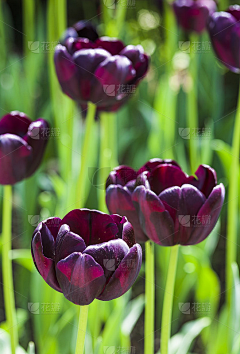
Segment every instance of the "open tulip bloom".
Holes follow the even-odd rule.
[[[47,144],[49,133],[48,135],[49,124],[43,119],[38,119],[33,122],[23,113],[14,111],[3,117],[0,121],[0,184],[5,185],[12,185],[32,175],[40,165]]]
[[[177,0],[173,2],[173,7],[176,18],[178,23],[182,29],[188,32],[195,32],[200,33],[204,31],[206,27],[209,15],[216,11],[217,7],[215,1],[211,0]]]
[[[125,46],[119,39],[104,37],[99,38],[91,32],[84,30],[88,38],[76,37],[77,33],[76,29],[72,28],[67,30],[64,36],[64,40],[56,48],[54,57],[57,76],[63,92],[71,98],[79,103],[85,110],[89,101],[93,103],[97,106],[98,111],[116,111],[125,103],[130,94],[134,92],[136,87],[140,81],[146,74],[148,68],[149,60],[148,56],[144,53],[143,49],[140,45],[136,46],[131,45]]]
[[[125,217],[117,215],[108,215],[95,210],[81,209],[76,209],[67,214],[62,220],[56,217],[48,219],[40,223],[34,232],[32,243],[32,256],[37,269],[45,281],[54,289],[63,293],[68,300],[79,305],[89,305],[95,298],[105,301],[111,300],[119,297],[129,290],[135,281],[139,273],[142,261],[142,253],[140,245],[135,243],[134,232],[132,227]]]
[[[196,244],[204,240],[210,233],[213,229],[218,219],[224,200],[225,190],[222,184],[217,185],[217,180],[215,171],[211,167],[201,164],[195,173],[196,177],[186,175],[175,161],[167,160],[153,159],[144,165],[139,171],[135,171],[129,167],[125,166],[121,166],[115,169],[110,175],[107,182],[106,201],[109,211],[115,213],[121,212],[122,215],[126,215],[136,231],[136,240],[145,242],[148,238],[160,245],[167,246],[172,246],[177,244],[186,245],[191,245]]]
[[[239,25],[240,17],[240,5],[235,5],[229,7],[227,11],[217,12],[213,13],[210,17],[208,25],[208,29],[212,44],[216,54],[219,60],[227,67],[232,71],[236,73],[240,73],[240,23]]]

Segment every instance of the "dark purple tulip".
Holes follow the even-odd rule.
[[[210,16],[208,25],[208,29],[212,44],[216,54],[219,60],[228,68],[232,71],[236,73],[240,73],[240,22],[240,5],[235,5],[230,7],[226,12],[216,12]]]
[[[215,171],[207,165],[200,165],[195,174],[197,178],[185,174],[180,167],[167,163],[158,166],[150,172],[142,172],[147,180],[148,184],[137,186],[134,190],[132,197],[133,204],[138,214],[142,229],[146,235],[156,243],[165,246],[172,246],[177,244],[186,245],[191,245],[196,244],[204,240],[210,233],[213,229],[218,219],[224,200],[225,190],[222,184],[217,185],[217,180]]]
[[[40,164],[45,150],[48,138],[48,133],[49,125],[45,120],[39,119],[33,122],[23,113],[16,111],[14,111],[1,118],[0,122],[0,184],[5,185],[12,185],[32,175],[36,170]]]
[[[71,37],[76,38],[86,38],[93,42],[97,40],[99,37],[96,28],[90,21],[85,21],[83,20],[78,22],[71,27],[66,29],[66,30],[63,35],[61,40],[61,44],[65,45],[67,39]]]
[[[142,229],[140,225],[138,216],[135,208],[132,201],[132,194],[135,188],[138,183],[142,183],[138,179],[142,173],[146,171],[150,172],[156,167],[162,164],[168,163],[170,165],[172,164],[178,167],[177,162],[170,160],[152,159],[137,171],[127,166],[120,166],[114,169],[110,174],[107,181],[106,186],[106,202],[108,209],[111,213],[115,213],[126,216],[133,226],[137,242],[144,242],[148,240],[148,238],[145,233]]]
[[[194,32],[201,33],[206,27],[209,15],[216,11],[217,7],[215,1],[211,0],[176,0],[173,4],[173,9],[179,25],[187,32]]]
[[[139,273],[142,261],[142,251],[140,245],[135,243],[134,232],[132,227],[125,217],[117,215],[108,215],[95,210],[81,209],[71,211],[62,220],[58,218],[50,218],[40,223],[34,232],[32,240],[32,254],[35,265],[37,269],[46,282],[54,289],[63,293],[68,300],[79,305],[88,305],[96,298],[103,301],[111,300],[119,297],[129,290],[135,281]]]
[[[64,93],[74,100],[78,102],[84,110],[87,106],[88,100],[97,105],[98,111],[116,111],[125,103],[131,94],[135,91],[136,87],[140,81],[146,74],[148,68],[149,60],[148,56],[144,53],[143,49],[140,45],[136,46],[131,45],[126,46],[118,39],[103,37],[90,40],[87,38],[81,38],[73,35],[64,40],[63,45],[57,45],[54,58],[57,76],[62,89]]]

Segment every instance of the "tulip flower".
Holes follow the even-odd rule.
[[[132,199],[132,194],[136,186],[137,179],[142,173],[146,171],[150,172],[156,167],[162,164],[168,163],[170,165],[172,164],[178,166],[176,162],[171,160],[164,160],[155,158],[149,161],[137,171],[127,166],[120,166],[114,169],[110,174],[107,180],[106,187],[106,202],[108,209],[111,213],[115,213],[126,216],[133,226],[137,242],[144,242],[148,240],[148,238],[142,229],[140,224],[137,212],[133,204]]]
[[[63,293],[68,300],[79,305],[88,305],[96,298],[103,301],[112,300],[122,295],[129,290],[135,281],[139,273],[142,260],[142,253],[140,245],[135,244],[134,232],[132,227],[125,217],[117,215],[108,215],[95,210],[81,209],[76,209],[67,214],[62,220],[56,217],[48,219],[40,223],[34,232],[32,243],[32,256],[37,269],[46,282],[54,289]]]
[[[228,68],[232,71],[236,73],[240,73],[240,56],[239,52],[240,44],[240,32],[239,28],[240,14],[240,5],[235,5],[230,7],[226,12],[216,12],[211,15],[209,21],[208,25],[208,29],[212,44],[216,54],[219,60]]]
[[[175,0],[173,6],[174,12],[179,25],[184,30],[188,32],[195,32],[200,33],[205,30],[210,13],[211,14],[216,11],[216,5],[215,1],[211,0]]]
[[[23,113],[14,111],[1,118],[0,122],[0,184],[5,185],[12,185],[32,175],[40,165],[46,146],[48,138],[48,133],[49,125],[44,119],[38,119],[33,122]]]
[[[213,229],[218,219],[223,203],[225,194],[225,190],[222,184],[217,185],[217,179],[215,171],[207,165],[200,165],[195,174],[197,178],[193,176],[187,176],[178,165],[162,164],[150,172],[144,172],[148,183],[136,187],[132,195],[132,200],[138,215],[142,229],[147,236],[156,243],[165,246],[171,246],[179,244],[184,245],[194,245],[204,240],[210,233]]]
[[[148,68],[149,60],[148,56],[144,53],[143,49],[140,45],[136,46],[131,45],[125,46],[120,40],[112,38],[104,37],[93,39],[76,37],[75,34],[69,37],[56,47],[54,58],[57,76],[63,92],[71,98],[79,103],[82,109],[86,109],[89,101],[96,105],[98,111],[114,111],[118,110],[135,90],[139,82],[146,74]]]

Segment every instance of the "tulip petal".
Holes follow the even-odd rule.
[[[149,177],[149,181],[151,188],[151,190],[155,192],[158,195],[164,190],[171,187],[175,186],[179,186],[180,187],[185,183],[187,183],[187,176],[181,169],[176,166],[167,164],[163,164],[158,167],[155,168],[151,173]]]
[[[240,71],[233,54],[231,46],[231,39],[233,34],[234,28],[237,22],[237,20],[230,13],[224,12],[217,12],[212,14],[209,20],[208,27],[209,34],[213,45],[213,47],[219,60],[232,71],[237,73]]]
[[[157,197],[155,193],[147,189],[143,186],[138,186],[135,190],[132,196],[133,203],[138,214],[141,226],[146,235],[152,240],[156,243],[164,246],[168,246],[173,244],[174,232],[174,224],[172,219],[169,213],[165,208],[161,200]]]
[[[100,264],[104,272],[106,279],[109,279],[118,267],[122,260],[127,255],[129,251],[129,247],[123,240],[119,239],[120,240],[115,240],[95,245],[88,246],[85,250],[84,253],[88,254],[93,257],[98,264]]]
[[[20,137],[15,135],[9,134],[0,135],[0,184],[7,185],[12,185],[22,180],[27,177],[28,173],[28,164],[27,166],[28,158],[32,152],[32,148]]]
[[[192,231],[195,226],[198,213],[201,208],[206,200],[205,196],[195,187],[189,184],[186,184],[181,187],[181,197],[179,203],[178,217],[179,223],[179,236],[178,243],[184,245],[188,244],[188,243],[191,238]]]
[[[102,48],[108,51],[111,55],[115,55],[119,54],[124,47],[124,44],[119,40],[114,38],[108,37],[102,37],[97,40],[96,41],[96,45],[100,48]]]
[[[67,214],[62,220],[61,225],[65,224],[69,225],[71,231],[80,236],[84,239],[86,246],[93,244],[97,244],[119,238],[118,237],[119,230],[111,217],[111,216],[95,210],[81,209],[82,210],[76,209]]]
[[[144,242],[148,239],[143,232],[139,222],[138,216],[132,201],[131,194],[127,189],[122,187],[119,185],[110,185],[106,191],[106,203],[109,211],[113,214],[125,215],[133,227],[136,240],[139,242]]]
[[[32,254],[35,265],[38,271],[43,278],[47,283],[50,286],[57,291],[62,292],[59,284],[57,280],[55,271],[54,252],[53,237],[51,240],[51,234],[48,229],[48,232],[45,232],[43,236],[39,231],[35,234],[32,241]],[[43,239],[46,247],[47,244],[50,248],[43,247]]]
[[[197,222],[192,232],[191,238],[189,240],[187,244],[196,244],[203,241],[211,232],[215,226],[219,217],[223,205],[225,194],[225,189],[222,183],[214,188],[210,195],[205,202],[199,211],[197,215]]]
[[[106,187],[107,187],[111,184],[118,184],[122,186],[126,185],[129,181],[136,180],[137,176],[137,174],[135,170],[127,166],[122,165],[117,167],[110,173],[106,183]]]
[[[82,253],[86,248],[86,246],[84,240],[78,235],[72,232],[70,232],[70,229],[68,225],[62,225],[58,233],[58,235],[56,241],[56,263],[60,260],[65,258],[74,252],[80,252]]]
[[[142,261],[142,250],[140,245],[136,244],[130,249],[129,253],[125,256],[116,270],[111,277],[109,281],[101,294],[97,298],[103,301],[108,301],[117,298],[121,296],[129,290],[137,278],[141,267]]]
[[[196,187],[207,197],[209,196],[213,188],[216,186],[217,182],[217,178],[215,170],[210,167],[211,166],[205,165],[200,165],[195,173],[197,177],[197,179],[191,175],[188,179],[187,183],[194,185]]]
[[[58,262],[56,267],[57,277],[58,280],[64,295],[67,299],[75,304],[83,306],[88,305],[101,293],[104,287],[106,280],[103,269],[90,255],[75,252],[70,255],[64,259]]]
[[[145,75],[148,69],[149,63],[149,59],[144,53],[143,47],[140,45],[135,46],[131,45],[127,45],[120,53],[120,55],[123,55],[127,57],[133,64],[133,66],[136,71],[136,75],[139,79],[140,78]]]
[[[29,125],[31,124],[31,121],[24,113],[16,111],[13,111],[8,114],[2,117],[0,121],[0,135],[5,134],[13,134],[22,137],[27,133]]]

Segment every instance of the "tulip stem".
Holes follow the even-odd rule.
[[[171,247],[170,259],[169,264],[167,280],[164,297],[163,308],[162,318],[161,333],[161,354],[168,354],[168,346],[171,333],[172,312],[175,281],[176,273],[177,261],[178,257],[179,245],[176,245]]]
[[[86,305],[88,306],[81,306],[80,309],[79,321],[78,330],[76,347],[75,354],[83,354],[84,352],[84,348],[85,338],[87,325],[88,311],[88,307],[90,306]]]
[[[155,310],[154,312],[155,304],[155,289],[154,256],[154,243],[151,241],[147,241],[145,245],[146,256],[145,265],[146,268],[145,273],[145,319],[144,352],[146,354],[154,354],[154,332]]]
[[[237,238],[238,210],[238,199],[237,195],[239,179],[239,160],[240,138],[240,87],[239,85],[238,103],[235,123],[233,135],[232,150],[232,159],[230,169],[229,186],[228,209],[227,237],[226,269],[226,278],[227,304],[230,313],[231,309],[233,283],[232,264],[236,262],[237,254]]]
[[[84,139],[82,148],[81,153],[81,167],[78,180],[77,183],[76,204],[78,208],[82,208],[84,205],[86,196],[85,193],[87,179],[88,173],[88,161],[89,151],[91,148],[91,142],[94,124],[95,115],[96,111],[96,105],[90,102],[88,104],[88,108],[86,120],[86,127]]]
[[[192,35],[190,43],[191,57],[189,70],[190,76],[190,86],[189,90],[187,94],[187,115],[188,119],[189,137],[189,145],[190,163],[191,173],[194,173],[196,168],[198,165],[198,158],[199,154],[197,145],[198,143],[197,133],[198,131],[198,110],[197,103],[198,105],[197,97],[198,99],[197,88],[197,56],[195,52],[194,53],[194,48],[193,44],[197,42],[200,39],[195,39],[195,35]]]
[[[2,256],[3,286],[4,298],[6,313],[6,318],[8,329],[10,335],[11,347],[12,354],[16,354],[16,349],[18,345],[18,340],[17,325],[15,305],[14,294],[13,278],[12,269],[12,263],[9,257],[9,255],[11,248],[11,238],[12,216],[12,186],[6,185],[8,186],[4,186],[3,210],[2,231]]]

